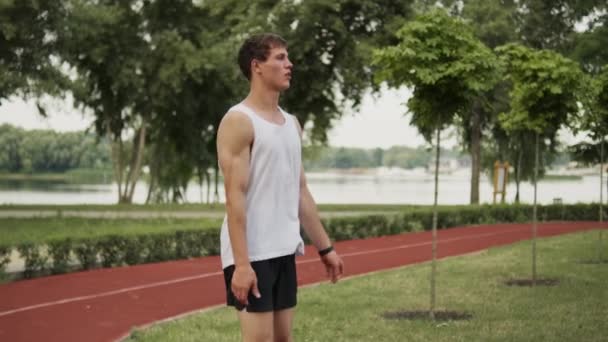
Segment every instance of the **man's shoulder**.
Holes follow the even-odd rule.
[[[220,122],[218,130],[218,135],[226,135],[224,134],[233,135],[240,135],[249,136],[253,134],[253,124],[251,118],[243,111],[238,110],[238,108],[232,107],[224,114]]]
[[[296,115],[290,113],[283,110],[283,111],[287,116],[289,119],[293,120],[294,123],[299,133],[301,134],[302,128],[300,123],[299,120]]]
[[[221,121],[224,122],[234,122],[243,123],[248,122],[250,123],[251,121],[249,117],[245,111],[239,108],[232,107],[224,114]]]
[[[248,118],[250,115],[250,109],[241,102],[234,105],[228,109],[226,113],[224,114],[223,119],[229,117],[235,116],[236,117],[240,117],[241,119]]]

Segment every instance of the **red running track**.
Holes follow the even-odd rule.
[[[125,337],[133,327],[140,326],[224,303],[225,292],[219,257],[206,257],[197,259],[89,271],[16,282],[0,285],[0,341],[92,341],[115,341]],[[346,276],[350,276],[427,261],[431,258],[431,232],[423,232],[360,240],[345,241],[336,243],[336,248],[345,261]],[[443,258],[486,249],[490,247],[510,244],[531,238],[531,224],[499,224],[441,230],[438,234],[438,257]],[[325,274],[322,266],[313,250],[308,249],[306,256],[297,258],[299,284],[303,285],[325,281]],[[539,238],[599,228],[608,228],[608,224],[595,222],[553,222],[539,224]]]

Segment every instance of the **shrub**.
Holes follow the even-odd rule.
[[[158,262],[170,260],[175,259],[175,233],[164,233],[160,234],[152,234],[148,235],[148,239],[146,240],[146,244],[149,252],[146,259],[145,258],[146,262]]]
[[[5,267],[9,264],[11,256],[12,248],[8,246],[6,246],[0,245],[0,277],[4,277],[4,276],[6,272]]]
[[[145,243],[146,236],[128,236],[124,238],[124,262],[128,265],[134,265],[142,263],[147,257],[147,251]]]
[[[204,255],[216,255],[220,254],[220,230],[207,230],[200,236],[204,251]]]
[[[37,245],[30,243],[24,243],[17,246],[17,249],[24,260],[25,264],[23,275],[24,278],[32,278],[37,275],[42,273],[46,268],[48,257],[42,253],[42,246]]]
[[[59,274],[68,272],[69,268],[69,263],[71,254],[72,246],[72,240],[68,238],[68,239],[49,242],[48,247],[48,253],[52,260],[51,273],[55,274]]]
[[[101,237],[97,243],[97,247],[98,251],[101,261],[101,265],[106,268],[110,267],[121,266],[125,263],[125,255],[127,251],[127,245],[126,240],[124,236],[114,235],[108,235],[108,236]]]
[[[99,244],[97,238],[83,239],[78,240],[74,245],[74,252],[81,266],[81,269],[86,270],[91,269],[96,267],[98,262],[98,248]]]
[[[200,234],[195,231],[175,231],[175,255],[177,259],[185,259],[193,257],[198,257],[203,255],[204,249],[204,245],[203,239],[199,239]]]

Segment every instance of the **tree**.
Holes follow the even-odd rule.
[[[21,0],[19,1],[0,1],[0,102],[17,93],[38,95],[44,93],[59,94],[66,81],[65,77],[57,70],[57,65],[53,62],[56,50],[57,36],[56,31],[58,23],[64,12],[63,2],[48,0]]]
[[[572,149],[577,160],[581,161],[586,164],[592,164],[599,163],[600,167],[600,182],[599,221],[603,223],[603,216],[604,212],[603,203],[603,172],[605,145],[605,140],[608,133],[608,64],[601,71],[592,81],[589,88],[585,93],[586,97],[585,106],[586,111],[580,119],[579,126],[580,130],[588,132],[588,136],[596,142],[595,144],[588,144],[582,143],[574,146]],[[602,261],[602,230],[599,230],[598,241],[598,261]]]
[[[392,86],[408,85],[414,87],[413,96],[408,102],[408,107],[413,114],[411,121],[429,142],[436,138],[434,211],[433,216],[433,233],[430,316],[434,320],[435,298],[437,216],[438,174],[441,130],[452,123],[456,114],[469,110],[473,100],[480,93],[492,87],[496,76],[495,71],[497,60],[492,52],[475,38],[470,28],[461,20],[450,17],[444,10],[435,10],[419,16],[413,21],[403,26],[397,33],[399,44],[378,50],[375,55],[374,63],[378,69],[378,81],[386,81]]]
[[[145,3],[142,11],[147,24],[146,31],[150,36],[151,50],[143,64],[144,86],[137,102],[141,112],[151,113],[149,138],[151,142],[147,160],[150,170],[148,201],[164,202],[168,201],[175,202],[182,201],[190,180],[196,175],[201,185],[205,181],[210,181],[208,170],[216,164],[215,151],[215,129],[222,115],[235,100],[235,92],[242,91],[238,82],[233,82],[235,71],[226,70],[228,65],[233,67],[234,63],[226,58],[228,44],[234,50],[235,40],[228,37],[223,23],[211,13],[211,8],[197,5],[190,1],[156,1]]]
[[[72,132],[60,133],[50,130],[26,130],[6,124],[0,126],[0,171],[12,173],[59,173],[79,168],[101,169],[110,165],[108,150],[104,144],[99,144],[94,135],[83,132]]]
[[[569,50],[573,43],[573,39],[576,26],[583,18],[593,15],[606,9],[606,2],[603,0],[556,0],[552,1],[538,0],[522,0],[518,2],[518,9],[516,13],[516,18],[520,41],[527,46],[538,49],[551,49],[560,52],[565,52]]]
[[[6,172],[13,173],[21,171],[23,167],[23,158],[20,153],[21,149],[20,147],[24,136],[23,130],[4,123],[3,125],[0,125],[0,170]]]
[[[507,113],[502,113],[499,117],[502,126],[508,133],[535,133],[535,165],[533,219],[532,232],[533,236],[532,245],[532,285],[536,286],[536,245],[537,223],[537,189],[539,154],[539,140],[554,137],[559,128],[578,112],[578,103],[581,98],[580,93],[582,72],[575,62],[566,58],[555,52],[547,50],[534,50],[518,44],[508,44],[496,49],[507,68],[507,75],[513,86],[511,93],[511,110]]]
[[[471,26],[476,37],[489,47],[494,48],[517,40],[517,32],[515,24],[515,15],[517,8],[515,1],[511,0],[464,0],[460,16],[466,20]]]
[[[471,179],[470,204],[479,204],[479,185],[482,166],[482,132],[496,126],[497,116],[501,109],[505,107],[504,95],[506,87],[503,81],[497,83],[496,86],[476,97],[470,111],[464,113],[457,121],[463,146],[471,154]],[[463,2],[462,10],[460,14],[471,26],[476,36],[487,46],[492,49],[517,39],[513,16],[516,8],[514,1],[504,0],[468,0]]]
[[[604,47],[608,46],[608,14],[603,15],[603,21],[596,20],[587,31],[579,33],[574,33],[572,38],[574,43],[570,54],[571,58],[579,61],[585,70],[593,74],[597,74],[602,66],[608,64],[608,50]]]
[[[597,0],[561,0],[557,1],[531,0],[516,1],[510,0],[467,0],[461,1],[443,0],[442,3],[470,22],[477,36],[488,46],[492,48],[512,42],[519,42],[535,48],[547,48],[565,52],[573,56],[590,68],[605,64],[606,61],[600,63],[605,53],[602,42],[606,35],[605,26],[602,22],[608,20],[605,1]],[[485,156],[492,160],[482,161],[483,165],[493,164],[495,160],[511,157],[510,161],[515,167],[515,179],[517,186],[516,201],[519,201],[519,183],[533,174],[533,169],[522,154],[528,149],[521,142],[523,138],[499,133],[501,129],[496,119],[499,112],[509,112],[508,104],[501,101],[505,96],[506,82],[500,82],[498,86],[480,98],[471,112],[469,117],[459,121],[463,147],[472,151],[472,168],[471,203],[475,203],[476,185],[479,179],[476,163],[480,158],[475,158],[476,150],[476,136],[481,136],[480,132],[487,129],[495,140],[505,138],[514,140],[499,142],[489,141],[485,146],[494,148],[493,153],[484,152]],[[543,155],[550,159],[555,153],[553,139]],[[587,32],[577,33],[577,26],[588,20],[589,29]]]
[[[128,203],[132,201],[135,186],[140,174],[149,118],[147,113],[138,112],[135,101],[139,89],[143,87],[142,63],[149,51],[148,39],[142,30],[144,23],[141,15],[139,1],[124,1],[110,0],[101,2],[82,0],[73,0],[68,2],[70,10],[64,19],[63,29],[59,33],[59,51],[61,58],[73,68],[75,79],[71,87],[76,104],[91,109],[95,116],[94,124],[98,135],[107,137],[112,142],[112,155],[115,179],[118,185],[120,203]],[[124,139],[131,137],[131,144],[125,143]]]
[[[78,168],[82,156],[86,147],[82,142],[83,134],[75,132],[65,133],[60,133],[50,130],[33,130],[24,135],[20,145],[20,151],[19,153],[23,160],[23,167],[21,172],[34,173],[42,173],[46,172],[53,173],[59,173]]]

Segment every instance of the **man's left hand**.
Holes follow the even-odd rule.
[[[339,255],[335,251],[331,251],[331,252],[321,257],[321,260],[325,266],[327,273],[328,277],[331,279],[332,283],[335,283],[342,277],[344,266],[343,262]]]

